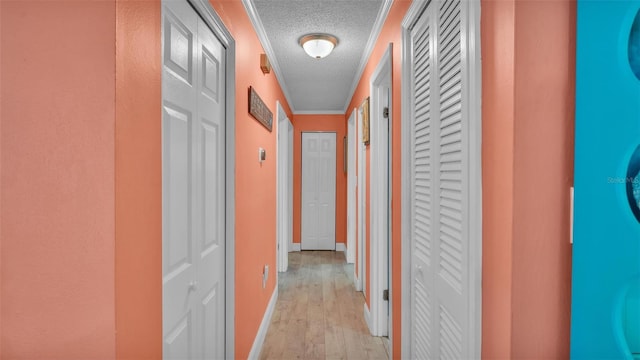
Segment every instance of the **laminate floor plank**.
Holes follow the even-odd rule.
[[[353,283],[353,265],[345,263],[344,253],[331,251],[304,251],[289,253],[289,267],[287,272],[279,274],[278,283],[279,288],[278,299],[259,359],[319,359],[350,359],[354,360],[375,359],[388,359],[388,351],[382,338],[371,336],[364,320],[363,310],[365,301],[363,294],[355,291]]]

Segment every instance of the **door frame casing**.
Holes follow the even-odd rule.
[[[356,266],[354,266],[354,279],[356,292],[357,291],[363,292],[363,249],[364,245],[363,226],[364,220],[363,216],[364,210],[363,202],[364,192],[362,191],[363,171],[362,144],[360,140],[363,134],[362,126],[359,121],[361,121],[361,113],[359,108],[354,108],[355,115],[356,135],[354,150],[357,165],[355,170],[357,175],[356,184],[356,196],[357,200],[355,205],[356,211],[356,220],[355,224],[356,228],[356,241],[358,250],[356,254]]]
[[[480,9],[480,0],[461,1],[462,10],[461,29],[466,39],[462,44],[463,53],[462,57],[468,70],[463,72],[463,80],[468,82],[466,97],[468,104],[465,110],[469,124],[468,170],[469,176],[469,217],[468,232],[470,236],[469,247],[469,261],[468,272],[471,295],[473,299],[470,304],[470,325],[469,334],[470,348],[476,358],[481,358],[482,326],[482,197],[482,174],[481,170],[482,156],[481,78]],[[414,93],[412,68],[413,56],[411,41],[411,31],[431,1],[427,0],[414,0],[406,13],[401,25],[402,36],[402,88],[401,117],[403,121],[401,126],[402,150],[401,154],[402,202],[402,210],[401,231],[408,236],[411,231],[411,153],[411,123],[414,113],[411,99]],[[411,287],[414,268],[412,264],[412,241],[402,241],[402,260],[401,284],[403,291],[401,312],[402,326],[401,351],[404,357],[411,358],[412,327],[411,302]]]
[[[288,124],[290,122],[280,102],[276,100],[276,113],[277,125],[276,129],[277,151],[276,165],[277,171],[277,235],[276,239],[277,255],[277,272],[287,272],[287,267],[286,262],[289,250],[289,243],[291,239],[287,240],[289,232],[287,227],[293,225],[288,216],[288,203],[293,201],[284,193],[288,193],[287,186],[287,177],[290,176],[288,166]],[[281,138],[286,138],[284,144]]]
[[[366,151],[365,146],[362,140],[364,131],[362,121],[362,105],[357,109],[357,115],[356,122],[358,122],[357,159],[358,164],[357,168],[358,174],[357,184],[358,204],[358,219],[357,223],[358,229],[358,277],[356,283],[356,290],[361,291],[366,300],[366,283],[367,279],[366,274],[366,266],[367,262],[366,255],[366,235],[368,231],[366,227],[366,180],[367,176],[366,171]]]
[[[370,284],[371,326],[370,330],[373,336],[387,336],[391,339],[390,329],[392,308],[391,299],[391,276],[389,276],[390,262],[391,220],[391,184],[390,173],[392,157],[389,139],[391,132],[391,118],[392,108],[391,99],[388,99],[389,115],[388,119],[383,118],[381,111],[383,107],[382,96],[389,96],[392,92],[392,44],[390,43],[370,79],[370,111],[371,137],[370,148],[371,156],[370,167],[371,185],[370,202],[370,271],[371,279]],[[387,285],[385,279],[389,284],[389,299],[387,307],[382,297],[382,293]]]
[[[356,110],[355,108],[348,119],[347,128],[347,136],[346,149],[343,150],[347,152],[347,254],[346,252],[347,263],[354,263],[356,255],[355,251],[356,223],[356,195],[355,190],[356,186],[355,161],[355,150],[353,145],[356,143],[356,131],[355,127],[356,123]]]
[[[235,99],[235,40],[209,2],[205,0],[184,0],[194,8],[196,12],[209,28],[225,49],[225,75],[226,79],[225,88],[225,180],[226,184],[225,195],[225,314],[225,358],[235,358]]]

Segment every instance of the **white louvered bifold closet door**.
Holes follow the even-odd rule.
[[[462,359],[471,357],[470,340],[469,262],[468,209],[468,117],[465,109],[465,71],[463,61],[460,1],[432,1],[410,32],[413,57],[413,75],[411,167],[411,195],[412,287],[411,311],[412,315],[412,328],[411,357],[417,359]]]

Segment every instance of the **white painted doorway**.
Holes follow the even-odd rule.
[[[294,128],[290,120],[287,124],[288,141],[287,143],[288,149],[287,151],[288,157],[287,161],[290,172],[287,178],[287,185],[288,199],[290,199],[288,210],[288,218],[291,219],[291,224],[293,224],[293,190],[294,186],[293,177],[293,173],[294,141]],[[293,251],[293,225],[287,228],[289,232],[288,237],[289,241],[288,246],[288,250],[289,252]]]
[[[403,215],[402,234],[407,237],[402,244],[403,313],[402,322],[402,354],[408,358],[438,358],[475,359],[481,357],[481,262],[482,258],[481,183],[480,36],[480,0],[440,2],[413,2],[403,22],[402,106],[402,141]]]
[[[336,134],[332,132],[302,132],[302,199],[301,250],[335,250],[335,214],[336,180]]]
[[[233,147],[233,110],[229,110],[229,101],[234,106],[233,90],[234,78],[229,78],[228,60],[233,61],[234,47],[232,39],[208,3],[196,0],[191,3],[183,0],[169,1],[162,3],[162,196],[163,218],[162,222],[163,280],[163,359],[189,359],[233,357],[233,335],[226,334],[233,331],[233,284],[228,281],[234,275],[228,271],[233,250],[233,214],[233,200],[228,199],[227,193],[233,194],[233,175],[227,170],[233,167],[233,152],[226,147]]]
[[[347,254],[346,258],[348,263],[354,263],[356,255],[355,249],[356,241],[356,181],[357,177],[355,171],[356,134],[355,124],[357,111],[355,108],[348,120],[347,143],[345,150],[347,153]]]
[[[363,110],[362,106],[358,109],[357,130],[357,139],[356,143],[357,153],[357,217],[357,230],[358,257],[357,261],[358,275],[356,278],[356,291],[362,291],[366,299],[366,235],[367,231],[366,226],[366,172],[366,147],[363,141]]]
[[[390,44],[382,57],[371,78],[370,86],[371,92],[370,112],[371,136],[370,149],[371,153],[370,170],[371,177],[370,243],[370,260],[371,288],[370,295],[371,315],[370,330],[373,336],[389,336],[390,292],[391,288],[389,283],[391,226],[391,178],[390,174],[391,164],[390,139],[391,131],[391,108],[390,103],[392,67],[392,44]]]
[[[293,227],[293,200],[292,195],[293,169],[293,156],[292,152],[293,134],[293,127],[279,101],[276,104],[278,122],[277,127],[277,235],[277,258],[278,262],[277,267],[279,272],[286,272],[288,267],[288,255],[289,245],[292,241]]]

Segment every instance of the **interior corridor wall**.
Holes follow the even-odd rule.
[[[115,34],[116,79],[115,168],[115,252],[116,320],[116,358],[121,359],[162,358],[162,166],[161,59],[161,1],[114,0],[116,9]]]
[[[235,250],[236,254],[235,275],[235,314],[236,318],[235,325],[235,358],[247,358],[267,308],[268,303],[276,286],[276,207],[277,203],[276,178],[277,141],[276,136],[276,100],[281,103],[288,117],[292,118],[290,108],[274,73],[263,74],[260,68],[260,54],[264,52],[260,42],[245,9],[240,1],[222,1],[212,0],[211,3],[234,38],[236,46],[236,141],[235,145],[236,157],[236,204]],[[274,115],[273,131],[269,131],[248,113],[248,90],[251,85]],[[262,276],[264,264],[269,266],[269,276],[265,289],[262,288]],[[266,150],[266,160],[261,165],[258,160],[258,150],[260,146]]]
[[[336,132],[336,212],[335,227],[336,243],[346,244],[346,224],[347,210],[346,212],[347,175],[344,171],[344,150],[343,137],[346,136],[347,126],[344,115],[294,115],[292,121],[294,129],[293,164],[293,243],[301,244],[301,195],[302,187],[301,183],[302,173],[302,132],[309,131],[313,132],[317,131]]]
[[[1,1],[1,36],[1,151],[2,175],[0,183],[1,213],[1,294],[2,358],[57,358],[64,359],[115,358],[114,251],[114,200],[115,2],[57,2]]]
[[[391,101],[392,119],[392,145],[392,217],[391,221],[392,231],[391,247],[393,264],[391,270],[392,284],[391,295],[394,306],[392,310],[393,358],[401,358],[401,322],[401,257],[401,151],[401,29],[401,23],[412,1],[399,0],[394,1],[384,25],[347,109],[359,108],[365,98],[370,95],[370,80],[373,73],[389,44],[393,42],[392,63],[392,97]],[[369,212],[370,184],[369,177],[370,162],[376,159],[369,159],[369,147],[367,147],[367,184],[366,215],[367,222],[366,243],[367,253],[370,248],[369,243],[370,235]],[[370,283],[370,260],[366,260],[366,279]],[[344,117],[345,123],[350,115],[350,110]],[[371,287],[369,283],[366,286],[367,292]],[[367,305],[371,295],[367,294]]]
[[[569,242],[569,189],[573,181],[573,139],[575,72],[575,1],[504,1],[482,0],[481,9],[483,160],[483,239],[482,358],[569,358],[571,280],[571,246]]]

